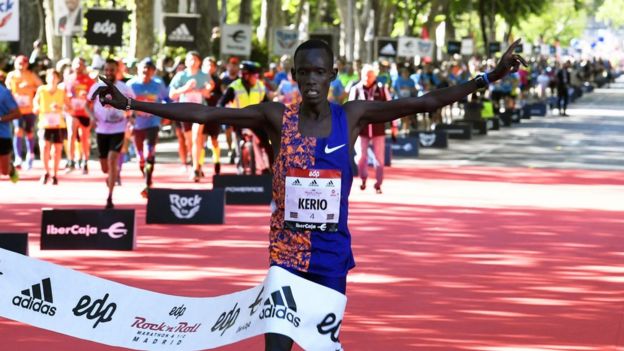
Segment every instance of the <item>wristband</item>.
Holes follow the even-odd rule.
[[[128,97],[127,100],[127,104],[125,108],[127,111],[130,110],[131,110],[131,98]]]
[[[490,82],[488,78],[488,75],[489,73],[487,72],[482,75],[483,77],[485,82],[486,82],[489,86]]]
[[[487,87],[488,85],[488,84],[484,78],[484,75],[482,74],[477,76],[473,79],[477,87],[477,89],[482,89]]]

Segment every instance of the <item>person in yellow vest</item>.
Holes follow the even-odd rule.
[[[241,64],[241,77],[231,83],[219,101],[218,106],[240,109],[269,100],[266,87],[259,78],[261,68],[258,63],[250,61],[243,61]],[[249,173],[254,174],[258,171],[261,173],[269,173],[272,161],[269,155],[273,155],[268,140],[268,136],[262,129],[245,129],[238,130],[236,134],[239,140],[235,144],[237,148],[237,154],[241,156],[238,163],[238,170],[241,174],[246,172],[245,165],[249,166]],[[241,151],[241,143],[245,145],[245,139],[249,140],[253,146],[253,156],[248,152]],[[242,156],[247,154],[247,158]]]
[[[57,186],[58,182],[57,176],[62,152],[63,142],[66,136],[66,125],[64,113],[68,104],[66,93],[63,89],[57,88],[61,79],[60,73],[53,69],[46,70],[46,84],[38,88],[33,101],[33,110],[39,117],[38,128],[43,129],[45,142],[42,157],[45,173],[41,178],[41,183],[46,184],[50,178],[50,168],[49,164],[51,153],[53,147],[53,167],[52,184]]]
[[[481,103],[482,106],[481,111],[481,118],[486,119],[490,119],[495,117],[494,109],[492,101],[488,99],[483,99]]]

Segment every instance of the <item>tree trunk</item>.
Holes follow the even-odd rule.
[[[355,19],[354,21],[355,13],[355,9],[354,0],[336,0],[336,3],[340,18],[341,33],[341,50],[340,52],[341,56],[345,57],[347,61],[352,61],[354,54],[354,40],[355,35],[354,31]]]
[[[432,56],[432,59],[435,63],[438,59],[437,54],[437,28],[439,24],[435,19],[438,15],[444,13],[445,6],[448,2],[445,0],[436,0],[432,2],[430,12],[426,23],[426,27],[429,33],[429,40],[431,40],[434,48]]]
[[[299,33],[299,40],[307,40],[309,37],[309,33],[310,11],[310,3],[307,1],[302,1],[302,6],[300,18],[297,25],[297,29]]]
[[[164,1],[163,10],[166,13],[178,13],[179,11],[179,0],[162,0]]]
[[[496,33],[495,16],[496,16],[495,12],[495,8],[494,1],[490,0],[490,10],[488,18],[490,32],[489,35],[489,40],[493,42],[496,41]]]
[[[364,3],[362,5],[361,11],[356,15],[358,19],[356,29],[356,46],[355,50],[358,55],[356,56],[361,60],[368,60],[368,46],[372,41],[365,42],[367,30],[370,23],[374,26],[374,14],[371,14],[372,0],[364,0]]]
[[[33,49],[33,42],[39,38],[40,32],[39,5],[39,1],[32,1],[22,0],[19,4],[20,9],[19,30],[20,36],[17,51],[23,54],[29,56]]]
[[[271,48],[271,42],[274,29],[284,24],[282,22],[283,16],[277,16],[281,11],[281,2],[278,0],[262,0],[261,8],[261,12],[260,24],[257,29],[257,37],[260,42],[266,42],[269,44],[269,48]]]
[[[219,21],[218,0],[202,0],[196,2],[197,8],[196,6],[197,12],[200,16],[198,20],[198,30],[196,42],[198,50],[202,56],[213,54],[211,44],[211,40],[213,28],[219,26]]]
[[[220,26],[227,23],[227,0],[221,0],[220,11]]]
[[[252,0],[241,0],[240,6],[239,19],[239,23],[244,24],[251,24],[252,18]]]
[[[149,0],[134,0],[135,8],[131,15],[131,23],[130,56],[139,59],[150,56],[154,53],[154,47],[155,41],[153,15],[153,1]]]
[[[300,0],[299,6],[295,17],[295,29],[299,29],[304,14],[305,8],[305,6],[307,2],[307,0]]]
[[[391,27],[393,20],[393,14],[391,10],[392,6],[392,2],[386,1],[376,0],[373,5],[376,14],[375,21],[375,32],[376,36],[382,37],[386,37],[390,36],[392,30]]]
[[[512,38],[514,25],[512,22],[508,22],[508,28],[503,39],[504,43],[510,43]]]
[[[488,31],[488,27],[486,23],[485,2],[487,0],[479,0],[479,8],[478,10],[479,14],[481,31],[484,47],[486,54],[487,57],[491,56],[490,55],[488,35],[487,36]]]
[[[269,41],[268,35],[269,31],[269,18],[270,14],[269,11],[270,7],[269,0],[261,0],[261,12],[260,21],[259,25],[256,30],[256,34],[259,42],[262,43]]]
[[[446,41],[453,40],[457,39],[456,38],[456,29],[452,18],[451,17],[451,7],[449,3],[447,3],[445,9],[445,25]]]
[[[46,38],[47,52],[48,57],[56,61],[61,60],[61,37],[54,35],[54,13],[53,0],[44,0],[43,4],[45,13],[45,33]]]

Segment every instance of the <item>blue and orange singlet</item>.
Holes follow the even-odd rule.
[[[332,118],[330,135],[326,138],[304,137],[298,132],[299,112],[299,104],[287,105],[283,115],[280,150],[273,167],[273,197],[275,208],[271,217],[270,240],[270,263],[292,270],[332,277],[344,277],[351,268],[355,266],[351,246],[351,236],[347,225],[348,211],[348,199],[353,177],[351,166],[348,123],[346,115],[341,105],[330,104]]]

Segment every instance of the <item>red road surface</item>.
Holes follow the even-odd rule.
[[[341,337],[345,350],[483,350],[487,351],[616,350],[624,343],[623,328],[624,300],[624,172],[466,167],[401,166],[387,169],[383,195],[376,195],[372,189],[362,193],[356,180],[351,201],[350,223],[357,266],[350,274],[347,292],[349,300]],[[104,206],[105,184],[95,166],[88,177],[76,174],[61,177],[57,187],[36,184],[37,170],[22,174],[23,180],[15,185],[1,179],[0,231],[30,231],[31,256],[132,286],[175,295],[210,296],[241,290],[261,282],[267,268],[267,229],[269,214],[268,206],[227,206],[225,226],[200,226],[145,225],[145,201],[138,196],[141,188],[137,167],[130,164],[124,171],[124,185],[114,194],[119,208],[136,208],[138,228],[137,250],[130,252],[84,251],[39,251],[38,246],[41,207],[94,208]],[[0,319],[0,350],[34,351],[39,350],[108,350],[112,348]],[[185,179],[173,165],[157,165],[155,180],[160,187],[208,187],[207,181],[197,186]],[[263,350],[261,336],[223,349],[228,350]]]

